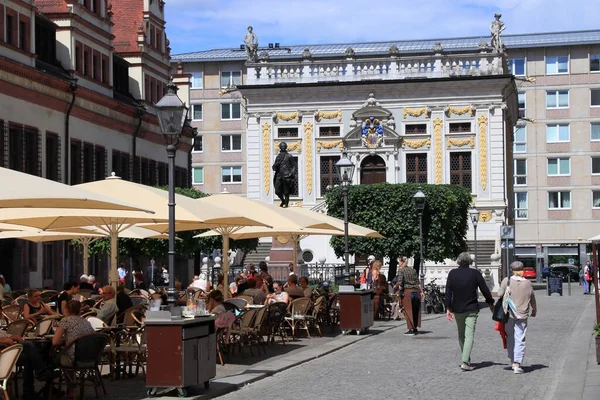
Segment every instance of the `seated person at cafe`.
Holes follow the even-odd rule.
[[[117,307],[118,311],[117,318],[118,318],[117,323],[123,323],[125,315],[123,313],[126,309],[133,307],[133,303],[130,297],[126,294],[124,290],[125,288],[124,284],[120,284],[117,289],[116,302]]]
[[[248,287],[243,293],[243,295],[249,296],[253,298],[253,303],[259,305],[265,303],[266,297],[265,293],[260,289],[256,288],[257,282],[254,278],[249,278],[247,281]]]
[[[270,294],[267,295],[267,298],[265,304],[270,304],[278,302],[282,302],[288,304],[289,304],[289,296],[287,292],[283,291],[283,287],[281,283],[276,281],[273,284],[274,293]]]
[[[220,314],[226,312],[225,308],[222,304],[224,299],[221,290],[214,290],[209,293],[207,300],[207,311],[213,314]]]
[[[29,319],[35,322],[42,320],[45,316],[50,315],[57,315],[54,311],[50,306],[41,302],[41,295],[40,291],[34,289],[30,289],[27,294],[29,301],[24,305],[23,310],[23,315],[25,319]]]
[[[93,293],[94,289],[93,285],[89,283],[89,279],[88,275],[84,274],[80,277],[80,290],[91,290]]]
[[[135,289],[146,290],[147,290],[146,283],[145,285],[144,279],[142,273],[138,272],[137,271],[134,275],[134,279]]]
[[[234,280],[229,286],[229,291],[232,296],[234,296],[237,294],[238,288],[238,284],[241,283],[242,279],[241,276],[237,275],[238,276],[235,276]]]
[[[59,321],[52,339],[52,345],[57,346],[63,344],[67,345],[76,339],[84,335],[93,333],[95,332],[89,321],[80,317],[79,314],[81,310],[81,302],[74,300],[68,302],[65,312],[65,316]],[[70,366],[74,357],[75,347],[73,346],[68,350],[68,354],[63,354],[60,361],[61,365]]]
[[[60,314],[65,315],[65,310],[68,302],[72,300],[72,296],[79,293],[79,282],[68,282],[64,284],[63,289],[58,298],[56,303],[57,307],[57,312]]]
[[[267,284],[265,283],[263,279],[260,275],[256,275],[253,279],[255,279],[256,283],[256,289],[258,289],[262,291],[265,295],[265,296],[269,293],[268,290]]]
[[[304,295],[304,297],[311,297],[312,293],[312,289],[309,287],[308,286],[308,278],[304,276],[303,276],[299,278],[300,287],[303,291]]]
[[[98,281],[97,283],[95,276],[93,275],[88,275],[88,281],[93,288],[94,293],[99,293],[100,289],[101,291],[102,286]]]
[[[302,288],[298,287],[298,279],[297,275],[293,274],[289,276],[285,290],[293,301],[294,299],[298,298],[305,297],[304,292]]]
[[[112,286],[108,285],[102,288],[102,304],[100,308],[96,310],[98,318],[104,321],[107,325],[111,324],[113,316],[115,316],[118,311],[118,309],[115,297],[115,290]]]

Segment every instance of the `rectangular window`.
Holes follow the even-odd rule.
[[[92,59],[93,65],[93,69],[92,76],[94,80],[100,81],[101,79],[100,58],[99,52],[93,51]]]
[[[527,159],[518,159],[514,161],[514,185],[527,185]]]
[[[149,163],[149,186],[153,186],[157,185],[157,162],[154,160],[150,160]]]
[[[555,108],[569,108],[569,94],[568,89],[564,91],[546,91],[546,106],[548,109]]]
[[[112,155],[112,168],[115,175],[120,177],[124,180],[130,180],[130,159],[129,154],[125,153],[115,150],[113,150]]]
[[[224,88],[234,86],[241,85],[241,71],[223,71],[225,72],[221,72],[221,87]]]
[[[449,126],[449,132],[452,133],[460,133],[471,132],[471,123],[469,122],[462,122],[460,123],[450,123]]]
[[[523,153],[527,151],[527,137],[526,126],[525,125],[521,126],[516,126],[514,132],[514,150],[513,148],[514,153]]]
[[[192,104],[192,119],[196,121],[201,121],[203,118],[203,105],[201,104]]]
[[[237,120],[241,119],[241,108],[240,103],[221,103],[221,120]]]
[[[242,181],[242,168],[243,167],[240,166],[236,167],[222,167],[222,182],[223,184],[232,183],[241,183]]]
[[[593,107],[600,106],[600,89],[591,89],[591,106]]]
[[[566,176],[570,175],[570,158],[547,158],[547,172],[548,176]]]
[[[83,63],[83,55],[82,44],[78,42],[76,42],[75,47],[75,69],[78,73],[83,74],[84,70]]]
[[[409,135],[410,134],[427,134],[427,124],[408,124],[406,125],[405,126],[405,134]]]
[[[15,44],[17,38],[14,33],[16,27],[16,23],[15,18],[13,15],[8,15],[7,13],[6,17],[5,36],[5,42],[11,45],[16,46],[16,42]]]
[[[327,191],[335,186],[340,184],[341,182],[336,170],[335,164],[340,160],[340,156],[320,156],[320,196],[324,197]]]
[[[106,164],[106,152],[105,148],[101,146],[95,145],[94,148],[94,170],[95,180],[102,180],[107,177]]]
[[[516,219],[528,219],[528,196],[527,192],[516,192],[515,195],[515,213]]]
[[[8,163],[8,168],[16,171],[25,172],[24,159],[24,144],[23,129],[22,125],[9,124],[9,141],[8,150],[9,154]]]
[[[280,127],[282,128],[278,128],[277,135],[280,138],[297,138],[298,136],[298,128],[296,127]]]
[[[61,181],[59,166],[60,149],[59,146],[60,144],[58,135],[54,134],[46,133],[46,146],[45,150],[46,158],[46,179],[48,179],[59,182]]]
[[[95,170],[94,167],[94,148],[93,144],[89,143],[85,143],[83,147],[83,183],[88,182],[94,181]]]
[[[600,141],[600,123],[591,123],[590,126],[590,130],[591,140],[594,141]]]
[[[192,170],[192,183],[195,184],[204,184],[204,182],[203,167],[193,167]]]
[[[203,152],[203,136],[201,135],[196,135],[193,142],[193,150],[191,150],[195,153],[199,153]]]
[[[168,183],[168,167],[166,163],[159,163],[158,166],[158,185],[161,186],[166,186]]]
[[[142,158],[141,163],[141,183],[145,185],[151,185],[149,177],[149,160],[146,158]]]
[[[592,191],[592,207],[595,208],[600,208],[600,191]]]
[[[526,93],[524,92],[519,92],[518,95],[518,102],[519,118],[524,118],[526,113]]]
[[[19,21],[19,48],[22,50],[27,51],[29,47],[28,44],[28,28],[29,28],[27,23],[23,21]]]
[[[234,151],[241,151],[241,135],[237,134],[238,135],[222,135],[222,150],[223,152]]]
[[[470,191],[472,191],[472,187],[471,152],[452,152],[450,155],[450,183],[463,186]]]
[[[110,76],[109,62],[109,58],[107,56],[103,55],[101,56],[102,62],[101,60],[102,78],[102,83],[107,84],[108,86],[110,80],[109,76]]]
[[[546,57],[546,75],[569,73],[569,66],[568,68],[569,61],[569,56],[556,56],[552,57]]]
[[[522,76],[526,75],[526,63],[524,58],[521,58],[517,59],[510,59],[509,62],[509,69],[510,73],[516,76]]]
[[[547,125],[546,130],[547,139],[547,143],[562,142],[570,142],[570,132],[568,124],[557,124],[555,125]]]
[[[71,179],[70,184],[73,185],[83,183],[82,170],[82,142],[79,140],[72,140],[70,147],[70,177]]]
[[[406,181],[410,183],[422,183],[426,184],[428,182],[427,171],[427,153],[421,153],[419,154],[406,154]]]
[[[319,129],[319,136],[322,137],[339,137],[341,133],[341,128],[338,126],[320,126]]]
[[[25,149],[24,158],[25,172],[32,175],[41,176],[40,142],[40,137],[39,132],[36,128],[28,127],[24,127],[24,131]]]
[[[600,157],[593,157],[591,158],[592,170],[592,174],[600,174]]]
[[[590,71],[593,72],[599,72],[600,70],[600,54],[593,54],[591,55],[590,56]]]
[[[88,48],[84,46],[83,57],[83,74],[90,77],[92,76],[92,68],[91,63],[90,52]]]
[[[571,209],[571,192],[567,191],[561,192],[548,192],[548,209]]]
[[[192,72],[191,75],[192,75],[191,80],[191,89],[202,89],[203,87],[203,73],[201,72]]]

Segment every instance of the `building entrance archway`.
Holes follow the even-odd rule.
[[[380,156],[376,155],[370,155],[365,158],[361,163],[360,178],[360,184],[370,184],[383,183],[387,181],[386,176],[386,165],[384,160]]]

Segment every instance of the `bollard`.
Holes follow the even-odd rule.
[[[568,295],[571,296],[571,281],[570,272],[568,275]]]

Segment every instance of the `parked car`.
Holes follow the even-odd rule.
[[[558,276],[562,277],[563,281],[567,282],[570,277],[571,282],[579,282],[579,275],[577,267],[575,267],[569,264],[553,264],[550,269],[550,276]]]
[[[534,267],[524,267],[523,270],[523,277],[529,279],[536,279],[536,272]]]

